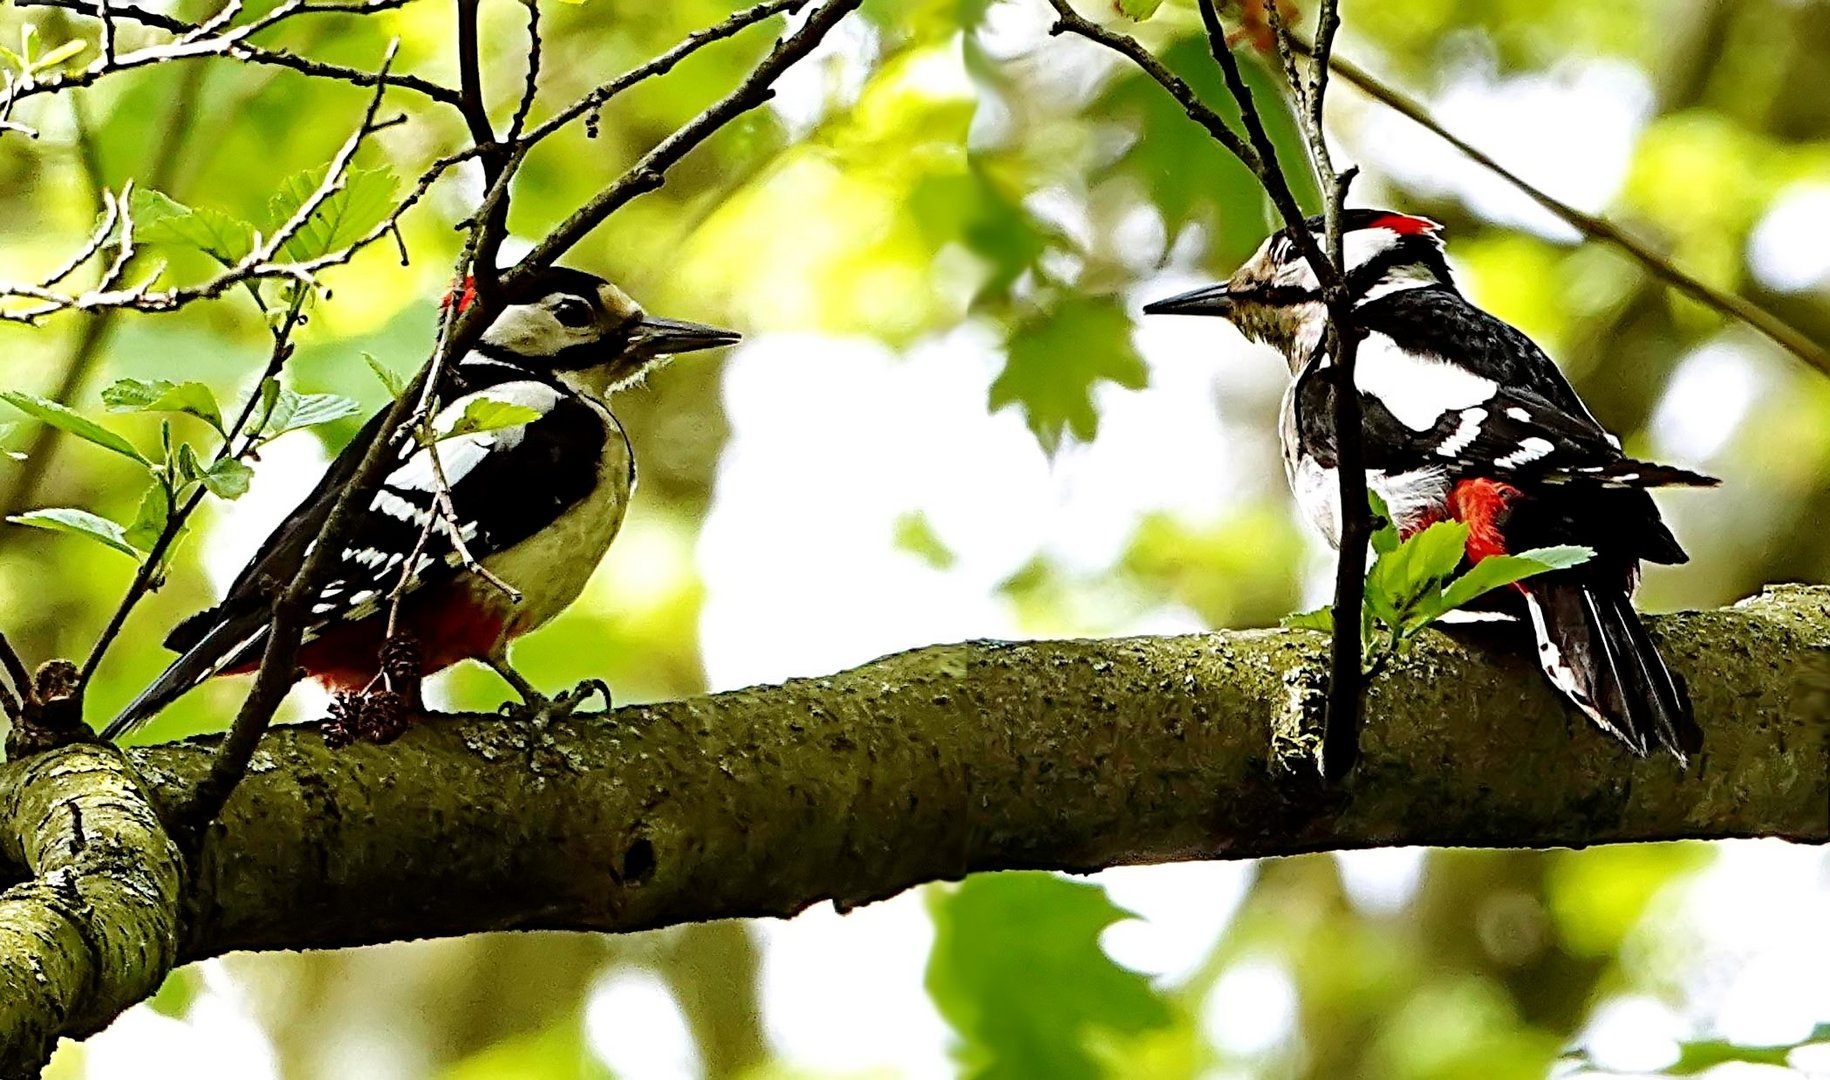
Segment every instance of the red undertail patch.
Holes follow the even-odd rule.
[[[1505,516],[1512,501],[1521,494],[1519,489],[1499,481],[1488,479],[1470,479],[1457,482],[1449,494],[1449,510],[1454,519],[1466,525],[1469,531],[1466,547],[1467,558],[1472,564],[1493,555],[1507,554],[1508,549],[1501,527],[1501,519]]]

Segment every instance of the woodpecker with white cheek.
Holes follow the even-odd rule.
[[[517,283],[475,349],[449,367],[437,387],[431,430],[448,434],[478,398],[524,406],[539,416],[507,427],[445,436],[428,446],[402,431],[392,466],[375,488],[314,602],[297,661],[305,674],[336,690],[364,691],[377,681],[392,594],[405,576],[397,629],[418,642],[420,676],[465,659],[483,659],[534,704],[541,696],[507,665],[507,643],[549,621],[577,597],[620,527],[635,480],[632,446],[605,402],[612,391],[636,382],[671,355],[733,344],[739,336],[726,330],[649,316],[615,285],[581,271],[552,267]],[[341,453],[312,492],[267,539],[220,604],[179,623],[165,642],[181,656],[116,718],[104,733],[111,739],[131,730],[209,677],[255,670],[265,645],[273,597],[294,578],[382,421],[385,409]],[[486,571],[521,594],[518,599],[463,565],[452,532]],[[456,528],[435,507],[439,471],[448,485]]]
[[[1342,224],[1346,275],[1357,325],[1364,331],[1355,362],[1368,486],[1385,500],[1403,536],[1449,518],[1467,525],[1466,563],[1541,546],[1570,543],[1593,548],[1597,556],[1583,565],[1526,579],[1502,603],[1522,605],[1535,633],[1540,663],[1553,684],[1595,722],[1641,755],[1660,745],[1684,762],[1702,741],[1683,682],[1669,671],[1630,604],[1641,560],[1681,564],[1687,557],[1660,517],[1646,488],[1669,485],[1712,486],[1718,481],[1689,471],[1630,459],[1593,417],[1553,362],[1523,333],[1470,303],[1454,286],[1434,221],[1382,210],[1348,210]],[[1294,377],[1282,405],[1280,429],[1288,477],[1305,514],[1338,547],[1340,517],[1333,416],[1336,371],[1323,343],[1326,315],[1316,277],[1286,230],[1275,234],[1226,282],[1149,304],[1145,312],[1218,316],[1283,354]],[[1318,217],[1308,224],[1319,238],[1323,227]]]

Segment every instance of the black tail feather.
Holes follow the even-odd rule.
[[[211,625],[198,624],[195,616],[175,630],[168,643],[185,631],[189,642],[182,654],[115,717],[103,731],[103,738],[113,740],[133,731],[181,696],[224,669],[233,667],[260,646],[267,620],[265,611],[256,611],[234,618],[220,619]]]
[[[1702,744],[1684,683],[1668,669],[1631,604],[1625,587],[1613,588],[1583,578],[1548,575],[1528,583],[1527,599],[1538,640],[1539,660],[1550,680],[1594,721],[1642,756],[1655,747],[1664,747],[1683,764]]]

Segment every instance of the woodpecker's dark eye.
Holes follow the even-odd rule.
[[[571,328],[583,328],[592,322],[592,312],[589,304],[582,300],[574,297],[561,297],[554,302],[551,309],[555,318],[561,325]]]

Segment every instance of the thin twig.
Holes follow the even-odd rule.
[[[4,634],[0,632],[0,661],[17,694],[17,700],[9,693],[4,700],[6,715],[15,722],[20,718],[23,706],[30,706],[35,701],[35,688],[34,683],[25,664]]]
[[[620,177],[556,227],[505,276],[505,284],[537,268],[547,267],[604,221],[612,213],[636,197],[662,186],[665,171],[735,118],[763,104],[773,95],[772,84],[783,72],[811,52],[839,20],[860,6],[862,0],[830,0],[810,13],[800,27],[778,40],[772,50],[735,89],[661,142]]]

